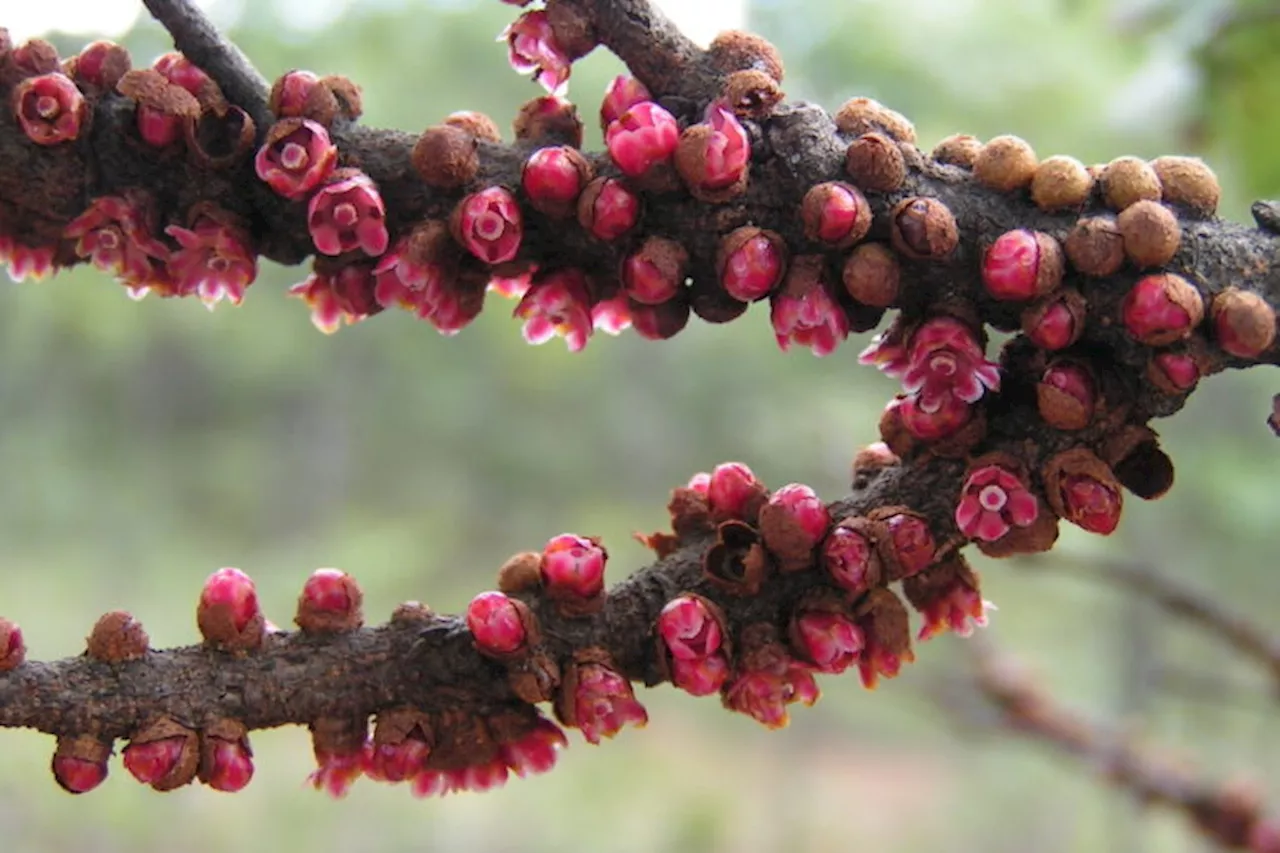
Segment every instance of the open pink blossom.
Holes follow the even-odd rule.
[[[728,683],[723,692],[723,704],[731,710],[746,714],[770,729],[785,727],[790,721],[787,706],[798,701],[810,706],[818,700],[820,692],[810,667],[796,660],[780,660],[766,669],[748,670],[738,675]]]
[[[337,150],[324,126],[311,120],[292,118],[279,123],[274,127],[286,129],[284,133],[272,133],[255,157],[255,173],[277,193],[286,198],[297,200],[304,197],[328,178],[334,170],[337,158]]]
[[[517,73],[535,73],[538,83],[553,94],[563,94],[566,90],[572,62],[567,53],[557,40],[546,10],[535,10],[524,13],[503,31],[498,40],[508,42],[508,62]]]
[[[98,269],[113,274],[129,286],[146,287],[164,277],[164,264],[169,260],[169,249],[152,235],[150,209],[142,197],[135,195],[101,197],[93,200],[87,210],[67,225],[63,232],[64,238],[75,241],[74,248],[79,257],[88,259]]]
[[[632,326],[631,307],[631,302],[625,293],[620,292],[610,299],[598,301],[591,307],[591,313],[593,329],[602,331],[609,335],[616,336]]]
[[[242,230],[203,216],[191,230],[172,225],[164,230],[179,243],[180,248],[172,253],[168,265],[178,293],[196,295],[210,310],[224,298],[234,305],[241,304],[246,289],[257,276],[257,261],[249,237]]]
[[[54,259],[55,247],[49,246],[30,247],[4,235],[0,235],[0,265],[7,265],[8,276],[17,284],[27,279],[41,280],[52,274],[55,270]]]
[[[657,621],[657,630],[672,657],[677,659],[692,660],[708,657],[721,649],[722,635],[719,620],[710,610],[704,600],[692,595],[684,594],[671,599],[660,611]]]
[[[808,347],[816,357],[830,355],[849,334],[848,317],[820,280],[812,280],[798,292],[789,286],[771,296],[771,321],[778,346],[787,352],[792,344]]]
[[[957,582],[948,586],[920,608],[922,623],[916,639],[923,641],[945,632],[949,631],[964,639],[971,636],[976,629],[986,627],[989,622],[989,613],[996,609],[994,604],[982,598],[979,590],[967,584]]]
[[[337,255],[358,249],[373,257],[381,256],[388,247],[389,237],[385,220],[385,206],[375,183],[361,171],[325,184],[312,196],[308,205],[308,228],[317,250],[327,255]]]
[[[718,652],[708,656],[689,660],[674,658],[671,662],[671,678],[674,685],[694,696],[706,696],[718,692],[726,682],[730,673],[730,667],[723,653]]]
[[[289,288],[289,295],[302,299],[311,310],[311,319],[316,328],[325,334],[333,334],[344,323],[351,325],[361,321],[380,308],[374,300],[373,295],[376,284],[370,267],[349,264],[334,275],[314,271],[303,281]]]
[[[964,403],[973,403],[980,399],[987,389],[999,391],[999,366],[987,361],[976,335],[969,326],[952,317],[942,316],[927,321],[912,333],[908,350],[909,364],[901,379],[906,393],[919,395],[920,405],[927,409],[935,408],[944,395],[951,394]]]
[[[794,639],[805,656],[819,672],[839,673],[856,663],[865,644],[862,630],[847,616],[840,613],[810,611],[802,614],[796,618],[793,631]]]
[[[549,771],[557,761],[559,751],[567,747],[568,742],[564,731],[553,722],[539,715],[534,728],[516,740],[500,744],[500,758],[507,767],[520,778]]]
[[[679,127],[674,117],[666,110],[652,101],[642,101],[631,106],[607,127],[605,138],[606,144],[611,157],[623,173],[632,177],[642,176],[657,164],[668,161],[674,153],[679,142]]]
[[[1027,527],[1035,521],[1039,512],[1036,498],[1013,472],[999,465],[991,464],[974,470],[965,481],[955,513],[956,525],[965,536],[986,541],[994,541],[1004,536],[1013,527]]]
[[[564,338],[570,352],[583,350],[594,328],[590,298],[585,277],[581,271],[574,269],[563,269],[539,275],[514,310],[515,317],[525,320],[522,332],[524,338],[529,344],[540,345],[559,335]]]
[[[73,81],[60,71],[23,79],[14,89],[12,94],[13,112],[25,135],[36,144],[48,146],[74,140],[78,137],[88,110],[84,97]]]
[[[519,206],[513,194],[503,187],[491,186],[465,197],[458,205],[453,220],[455,236],[466,249],[483,262],[493,265],[512,260],[519,250],[523,234],[523,221]]]
[[[647,724],[648,716],[643,706],[635,699],[633,690],[627,679],[611,668],[598,664],[581,664],[577,666],[575,688],[572,698],[574,723],[589,743],[598,744],[602,738],[612,738],[627,724],[640,728]]]
[[[307,781],[317,790],[327,792],[334,800],[345,797],[353,783],[363,775],[370,764],[370,755],[371,745],[366,741],[363,745],[350,751],[340,752],[329,752],[316,749],[315,754],[318,768],[310,774]]]
[[[376,281],[374,297],[378,304],[385,308],[399,307],[405,310],[418,312],[425,308],[429,312],[434,306],[443,272],[438,265],[414,261],[408,254],[408,238],[401,238],[392,249],[382,255],[372,271]]]

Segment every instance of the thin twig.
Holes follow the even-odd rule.
[[[264,133],[274,120],[268,106],[269,87],[265,79],[240,49],[221,35],[211,20],[190,0],[142,0],[148,11],[172,36],[176,48],[214,80],[231,103],[245,110],[253,120],[259,134]]]

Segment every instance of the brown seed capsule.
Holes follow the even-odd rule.
[[[1084,274],[1101,277],[1113,275],[1122,267],[1125,257],[1124,240],[1115,220],[1109,216],[1096,216],[1079,220],[1063,242],[1067,257],[1075,269]]]
[[[1264,298],[1254,292],[1231,287],[1216,295],[1211,303],[1211,315],[1216,341],[1221,348],[1231,355],[1243,358],[1254,358],[1272,347],[1276,337],[1276,314]]]
[[[414,168],[425,182],[430,186],[442,189],[453,189],[466,185],[476,178],[479,168],[476,139],[457,126],[439,125],[428,129],[421,134],[414,146],[411,157]]]
[[[1199,158],[1176,156],[1162,156],[1149,163],[1161,182],[1163,200],[1168,203],[1184,205],[1203,215],[1212,215],[1220,202],[1221,190],[1216,174]]]
[[[847,101],[838,109],[834,120],[839,131],[848,135],[857,136],[873,132],[882,132],[898,142],[912,143],[916,142],[916,133],[913,125],[905,116],[873,99],[864,97],[858,97]]]
[[[946,205],[934,198],[916,197],[905,199],[894,207],[891,213],[891,243],[897,251],[912,258],[924,260],[936,260],[950,255],[958,243],[958,228],[953,215]]]
[[[871,191],[886,192],[894,190],[901,186],[906,176],[906,163],[897,143],[884,134],[872,132],[862,135],[849,144],[846,153],[846,172],[860,188]]]
[[[142,626],[131,614],[123,611],[114,611],[103,615],[97,622],[87,640],[87,649],[89,656],[104,662],[116,664],[146,656],[149,646],[149,638]]]
[[[484,114],[476,111],[459,111],[451,114],[444,120],[443,124],[461,129],[477,139],[493,142],[501,142],[501,134],[497,125],[491,118]]]
[[[730,30],[721,33],[714,38],[707,50],[711,63],[717,70],[727,73],[735,71],[755,69],[767,74],[780,84],[784,78],[784,67],[781,56],[776,47],[762,37],[753,34],[735,30]]]
[[[733,112],[740,117],[745,117],[760,120],[768,117],[785,96],[774,77],[756,68],[732,72],[726,79],[723,91],[723,97]]]
[[[541,554],[534,552],[521,552],[512,556],[500,567],[497,577],[497,588],[508,595],[535,589],[541,584]]]
[[[972,169],[977,158],[983,147],[983,143],[977,138],[971,135],[961,134],[954,134],[943,139],[936,145],[931,154],[934,160],[941,163],[967,169]]]
[[[846,290],[852,298],[863,304],[883,308],[891,307],[898,296],[900,285],[900,266],[892,251],[885,245],[878,243],[868,243],[857,247],[850,254],[843,267],[842,278]]]
[[[362,92],[359,86],[347,77],[340,75],[328,75],[320,78],[319,83],[330,91],[337,100],[340,112],[348,119],[353,121],[359,118],[363,113]]]
[[[1031,196],[1037,206],[1046,211],[1082,208],[1088,200],[1093,188],[1094,182],[1088,171],[1080,161],[1072,157],[1059,155],[1047,158],[1038,165],[1031,182]]]
[[[1100,456],[1112,469],[1118,481],[1133,494],[1145,500],[1153,500],[1165,494],[1173,484],[1174,470],[1172,462],[1159,446],[1158,437],[1149,427],[1131,424],[1122,428],[1106,441],[1100,451]]]
[[[1169,209],[1157,201],[1142,200],[1129,205],[1117,218],[1117,226],[1122,236],[1126,255],[1139,269],[1162,266],[1170,262],[1178,250],[1180,243],[1181,229],[1176,217]]]
[[[521,106],[513,122],[513,129],[517,140],[535,142],[543,145],[558,144],[577,148],[581,147],[583,136],[583,123],[578,115],[576,104],[554,96],[545,96],[532,99]]]
[[[1106,165],[1100,177],[1105,203],[1116,211],[1123,211],[1140,200],[1159,201],[1162,195],[1161,182],[1153,168],[1141,159],[1131,156],[1123,156],[1115,159]]]
[[[975,177],[983,184],[992,189],[1002,192],[1011,192],[1025,187],[1031,183],[1037,166],[1037,159],[1033,148],[1023,139],[1010,135],[996,136],[983,146],[974,163],[973,169]]]
[[[422,623],[430,620],[435,614],[431,607],[421,602],[415,601],[406,601],[397,605],[391,614],[390,621],[392,625],[405,625]]]

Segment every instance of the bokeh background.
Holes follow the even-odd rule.
[[[143,621],[158,646],[193,642],[195,597],[206,574],[236,564],[256,577],[268,615],[287,623],[299,585],[315,566],[338,565],[361,579],[372,619],[410,598],[453,612],[490,582],[502,559],[566,529],[604,536],[614,581],[647,558],[629,534],[662,526],[668,489],[723,459],[744,459],[770,484],[806,481],[830,497],[843,493],[851,454],[870,439],[893,382],[857,366],[858,337],[828,359],[776,351],[761,307],[726,328],[696,323],[666,344],[598,335],[582,355],[523,345],[509,304],[494,296],[480,321],[452,340],[395,311],[325,338],[283,292],[302,272],[267,266],[242,308],[207,312],[195,301],[129,301],[119,286],[90,270],[0,291],[0,611],[23,624],[33,657],[74,656],[99,613],[126,607]],[[51,739],[26,732],[0,732],[0,848],[15,851],[347,850],[352,851],[954,851],[1193,851],[1205,849],[1176,816],[1142,812],[1075,762],[1009,736],[972,690],[961,639],[932,640],[901,677],[868,694],[850,677],[824,680],[825,700],[778,733],[669,689],[644,693],[652,723],[593,749],[575,734],[556,771],[491,793],[417,802],[403,789],[365,783],[336,803],[302,786],[311,763],[305,731],[256,732],[257,776],[234,798],[195,787],[159,797],[119,769],[99,791],[73,801],[47,775]],[[759,0],[747,7],[751,27],[778,43],[788,60],[787,93],[835,106],[851,95],[873,95],[913,117],[925,148],[950,132],[1022,134],[1043,156],[1066,152],[1093,163],[1121,154],[1202,153],[1226,184],[1224,215],[1244,220],[1251,198],[1280,195],[1280,17],[1272,0]],[[1214,778],[1254,778],[1280,803],[1280,716],[1264,676],[1220,646],[1059,560],[1035,568],[983,563],[986,592],[999,606],[988,636],[1025,659],[1064,700],[1195,758]],[[1276,378],[1260,373],[1214,377],[1163,430],[1179,482],[1157,505],[1129,500],[1121,530],[1106,541],[1066,529],[1059,551],[1072,559],[1135,558],[1196,581],[1266,624],[1280,599],[1274,493],[1280,458],[1264,420]],[[213,5],[268,78],[295,67],[349,75],[365,87],[368,123],[420,129],[463,107],[504,119],[537,90],[509,71],[495,35],[516,11],[494,0],[326,2],[319,18],[284,0]],[[599,51],[575,67],[570,93],[589,117],[619,63]],[[123,38],[142,64],[169,48],[164,32],[144,20]],[[51,34],[65,53],[89,39]]]

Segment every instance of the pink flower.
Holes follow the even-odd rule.
[[[636,78],[620,74],[607,86],[600,110],[601,127],[606,129],[624,113],[633,106],[641,102],[653,100],[650,91]]]
[[[348,176],[332,181],[321,188],[312,196],[308,206],[308,228],[317,250],[328,255],[338,255],[358,248],[369,256],[381,256],[387,249],[389,238],[385,222],[385,206],[374,182],[364,173],[356,172]]]
[[[631,320],[630,301],[625,293],[619,293],[612,298],[597,302],[592,306],[591,313],[593,329],[602,331],[610,335],[617,336],[631,326]]]
[[[710,474],[706,492],[709,508],[714,515],[720,518],[743,519],[751,501],[756,498],[763,498],[765,491],[764,486],[747,465],[736,462],[726,462],[716,466]]]
[[[373,297],[376,284],[370,267],[352,264],[341,268],[335,275],[314,271],[302,282],[291,287],[288,294],[300,298],[311,308],[311,319],[314,326],[324,334],[331,334],[337,331],[342,323],[349,325],[359,322],[380,309]]]
[[[199,219],[193,229],[185,229],[173,224],[164,230],[181,245],[169,258],[169,270],[179,294],[195,294],[210,310],[224,297],[235,306],[241,303],[246,287],[253,282],[257,273],[256,255],[253,251],[247,233],[206,216]]]
[[[1122,500],[1120,493],[1110,484],[1086,474],[1074,474],[1064,478],[1060,486],[1061,501],[1066,510],[1065,519],[1090,532],[1107,535],[1116,529],[1121,514]]]
[[[34,77],[28,77],[17,84],[12,93],[13,112],[26,136],[36,144],[47,146],[75,140],[78,136],[88,108],[83,95],[70,78],[58,71]]]
[[[599,178],[590,184],[579,203],[579,222],[597,238],[606,241],[616,240],[635,226],[639,218],[640,208],[640,198],[620,180],[612,178]]]
[[[205,734],[207,742],[205,764],[201,771],[201,780],[209,787],[222,792],[233,793],[241,790],[248,785],[254,774],[252,754],[246,739],[232,740]]]
[[[431,752],[430,746],[422,737],[418,730],[414,729],[400,741],[392,743],[373,744],[368,754],[368,765],[365,769],[365,775],[376,781],[392,783],[398,783],[411,779],[424,770],[424,764]]]
[[[503,593],[496,591],[487,591],[479,594],[473,598],[466,611],[466,623],[478,648],[483,652],[498,655],[509,654],[521,648],[526,642],[527,636],[520,612],[513,600]]]
[[[870,344],[859,354],[858,361],[862,364],[876,367],[888,376],[897,378],[903,375],[911,364],[903,328],[896,322],[884,332],[874,338]]]
[[[723,653],[718,652],[708,656],[691,660],[673,658],[671,662],[671,677],[674,685],[694,696],[705,696],[718,692],[727,681],[730,669]]]
[[[590,299],[585,278],[581,271],[574,269],[563,269],[553,272],[540,274],[514,310],[514,316],[525,320],[522,335],[529,344],[538,345],[546,342],[556,335],[563,336],[570,352],[577,352],[584,348],[593,330]]]
[[[0,265],[7,264],[9,277],[18,284],[29,277],[35,280],[41,280],[52,274],[55,270],[54,260],[55,246],[29,247],[11,238],[0,235]]]
[[[809,667],[792,659],[778,659],[767,668],[750,670],[740,674],[727,685],[723,693],[723,704],[731,710],[746,714],[771,729],[785,727],[789,721],[787,706],[799,700],[810,707],[819,699],[820,692]]]
[[[696,139],[696,168],[685,165],[685,160],[680,161],[682,176],[698,189],[712,192],[733,186],[741,180],[746,172],[750,157],[750,143],[746,132],[731,110],[721,102],[713,102],[707,107],[705,127],[711,131],[693,136],[686,130],[686,137]],[[681,157],[685,156],[682,148]]]
[[[310,774],[307,781],[318,791],[326,791],[334,800],[345,797],[353,783],[365,773],[365,769],[371,764],[370,755],[371,745],[366,741],[361,747],[345,752],[329,752],[316,749],[315,754],[318,768]]]
[[[1012,472],[1001,466],[993,464],[979,468],[971,473],[965,481],[955,513],[956,525],[965,536],[986,541],[994,541],[1001,538],[1013,527],[1027,527],[1035,521],[1039,512],[1036,498],[1029,492],[1025,484]]]
[[[668,161],[674,153],[679,142],[679,128],[674,117],[666,110],[651,101],[643,101],[633,105],[608,126],[605,137],[606,145],[611,157],[623,173],[632,177],[642,176],[657,164]]]
[[[817,670],[826,673],[841,673],[858,660],[865,643],[862,631],[849,617],[839,613],[809,611],[798,616],[793,627],[793,637],[800,649]]]
[[[505,765],[520,778],[549,771],[554,765],[558,757],[558,752],[569,744],[562,729],[540,714],[533,729],[518,739],[500,745],[500,758]]]
[[[396,306],[405,310],[417,312],[422,316],[434,309],[438,298],[443,270],[436,264],[414,262],[409,256],[409,242],[407,238],[401,238],[392,249],[381,256],[373,271],[376,282],[374,300],[384,308]]]
[[[536,267],[525,272],[512,276],[495,276],[490,279],[487,285],[487,290],[508,299],[521,299],[532,285],[533,276],[537,271]]]
[[[499,41],[507,40],[509,49],[508,62],[517,73],[536,73],[536,79],[546,90],[554,94],[564,94],[571,71],[571,60],[564,49],[558,42],[546,11],[536,10],[524,13],[499,35]]]
[[[695,660],[713,655],[720,649],[722,641],[721,627],[718,619],[711,612],[703,599],[687,594],[672,599],[662,608],[657,620],[657,630],[672,657],[683,660]]]
[[[540,571],[543,582],[547,587],[568,592],[579,598],[592,598],[602,593],[604,571],[608,553],[596,540],[567,533],[551,538],[544,547],[541,558]]]
[[[981,598],[981,594],[975,587],[957,581],[946,587],[920,609],[922,624],[916,639],[924,641],[948,630],[963,638],[971,636],[976,628],[985,628],[989,622],[988,614],[996,609],[994,604]]]
[[[320,86],[319,77],[312,72],[305,70],[292,70],[281,76],[273,87],[272,94],[272,109],[280,118],[300,116],[305,113],[307,101],[316,87]]]
[[[493,186],[467,196],[458,204],[452,222],[456,239],[473,255],[487,264],[493,265],[507,262],[515,257],[522,241],[523,227],[521,212],[514,195],[503,187]]]
[[[914,654],[911,649],[906,610],[896,596],[886,591],[881,591],[883,595],[880,606],[873,605],[858,621],[865,644],[857,662],[861,681],[866,689],[875,689],[881,677],[894,678],[899,674],[903,665],[914,660]]]
[[[590,744],[598,744],[602,738],[612,738],[627,724],[642,728],[649,720],[644,708],[635,698],[630,683],[616,671],[599,664],[578,664],[576,670],[575,689],[572,697],[573,721]]]
[[[886,408],[897,408],[904,427],[916,438],[922,441],[935,441],[955,433],[969,422],[972,416],[972,406],[949,392],[930,401],[931,407],[925,404],[918,394],[893,400]]]
[[[822,546],[822,563],[837,585],[856,594],[866,591],[873,579],[869,576],[873,554],[873,547],[866,536],[848,527],[838,526],[831,530]]]
[[[573,204],[581,192],[588,176],[582,165],[582,156],[575,150],[567,146],[553,146],[539,149],[530,154],[524,165],[521,180],[523,190],[534,206],[547,211],[559,210]]]
[[[771,320],[778,346],[785,352],[793,343],[810,348],[815,356],[830,355],[849,333],[848,320],[843,309],[836,303],[821,279],[806,279],[799,288],[787,287],[771,296]]]
[[[77,256],[88,259],[98,269],[115,275],[128,285],[143,288],[161,280],[165,274],[164,266],[170,251],[150,234],[150,209],[140,195],[125,195],[96,198],[86,211],[67,225],[63,233],[64,238],[74,240]]]
[[[909,394],[917,394],[921,406],[927,411],[938,407],[945,395],[951,394],[964,403],[974,403],[982,397],[986,389],[999,391],[999,366],[987,361],[975,334],[967,325],[951,317],[941,316],[927,321],[912,334],[908,349],[909,364],[902,378],[904,390]]]
[[[305,119],[290,118],[278,122],[268,134],[267,141],[254,157],[256,174],[277,193],[286,198],[299,200],[330,177],[336,165],[337,149],[331,141],[327,130],[317,122]]]

